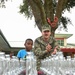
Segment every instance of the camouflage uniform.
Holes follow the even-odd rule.
[[[35,40],[34,45],[34,50],[33,51],[35,56],[36,54],[37,62],[37,70],[40,70],[41,62],[41,60],[51,55],[51,52],[53,52],[54,49],[53,48],[57,46],[58,46],[58,44],[55,39],[51,36],[50,37],[48,41],[49,42],[45,42],[42,37],[43,36],[39,37]],[[48,43],[52,46],[52,48],[50,52],[47,53],[46,51],[46,47]],[[58,51],[60,48],[57,48]]]

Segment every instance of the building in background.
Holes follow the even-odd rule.
[[[71,37],[73,34],[55,34],[55,37],[61,47],[67,47],[67,39]]]
[[[5,37],[1,30],[0,31],[0,51],[2,51],[6,53],[6,54],[10,54],[11,51],[15,52],[14,53],[15,56],[19,50],[23,48],[24,47],[11,47],[9,43]]]
[[[75,44],[68,44],[67,42],[68,37],[69,38],[74,34],[55,34],[55,37],[59,44],[62,52],[63,52],[65,57],[69,55],[72,57],[74,57],[75,51]]]

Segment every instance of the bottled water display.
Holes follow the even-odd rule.
[[[57,54],[56,55],[52,55],[41,61],[41,65],[40,69],[44,72],[47,74],[45,75],[75,75],[75,58],[71,58],[71,56],[67,56],[67,58],[66,60],[64,56],[63,58],[63,53],[61,52],[57,52]]]
[[[16,56],[11,57],[13,58],[11,60],[9,54],[5,54],[4,52],[0,52],[0,75],[17,75],[23,71],[26,70],[26,75],[37,75],[36,62],[37,61],[35,56],[34,56],[32,52],[29,52],[27,56],[26,55],[26,60],[22,59],[21,58],[20,62]],[[62,52],[58,52],[54,55],[52,55],[48,57],[43,60],[41,60],[41,65],[40,69],[47,75],[75,75],[75,56],[74,54],[74,58],[72,58],[69,56],[67,56],[66,60],[64,56],[63,58],[63,53]]]
[[[0,75],[19,75],[22,71],[26,70],[26,75],[37,75],[36,64],[36,58],[33,54],[32,52],[28,52],[28,56],[27,54],[26,59],[20,59],[20,62],[16,56],[12,56],[12,59],[11,59],[9,54],[5,54],[4,52],[0,52]]]
[[[36,57],[32,54],[34,53],[30,52],[26,54],[28,54],[26,57],[26,75],[37,75],[36,64]]]
[[[19,62],[18,58],[15,56],[12,57],[12,59],[10,59],[10,55],[8,54],[7,56],[4,52],[0,52],[0,75],[17,75],[22,71],[25,69],[25,62],[26,61],[22,60]]]

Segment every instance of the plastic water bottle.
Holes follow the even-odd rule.
[[[36,58],[34,58],[33,52],[28,52],[26,58],[26,75],[37,75],[36,64]]]

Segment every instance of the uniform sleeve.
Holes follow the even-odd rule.
[[[54,42],[54,47],[56,47],[57,51],[60,51],[60,47],[57,41],[54,39],[55,44]]]
[[[33,48],[34,55],[38,56],[40,58],[44,58],[45,53],[46,55],[46,50],[41,50],[40,43],[39,42],[35,40],[34,45],[34,50]]]
[[[17,55],[18,58],[21,58],[21,51],[19,51]]]

